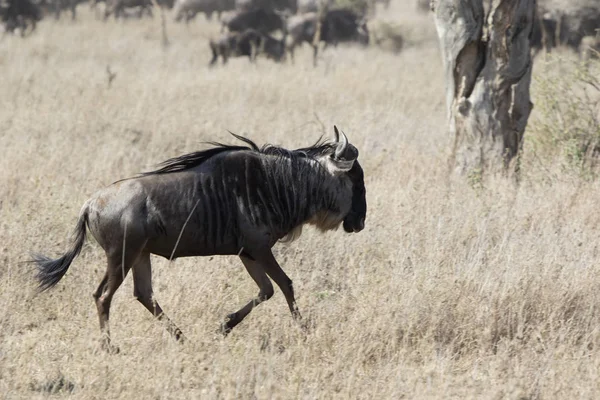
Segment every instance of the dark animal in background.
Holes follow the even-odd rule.
[[[35,31],[37,23],[42,19],[42,12],[39,6],[28,0],[9,0],[0,6],[0,17],[4,27],[5,31],[12,34],[15,30],[20,29],[21,36],[25,36],[29,27],[31,28],[30,33]]]
[[[317,43],[315,43],[315,36],[318,26],[318,16],[316,12],[311,12],[292,16],[287,20],[287,25],[286,30],[290,37],[287,46],[292,62],[294,61],[295,48],[305,42],[311,45],[314,51],[317,52]]]
[[[258,304],[269,299],[274,293],[271,278],[283,292],[293,318],[300,318],[291,280],[280,267],[271,250],[277,241],[297,237],[303,225],[311,224],[323,231],[337,229],[341,224],[346,232],[358,232],[363,229],[367,210],[363,171],[357,159],[358,151],[335,127],[335,142],[318,143],[310,147],[293,150],[267,145],[260,148],[251,140],[234,135],[246,144],[236,146],[214,143],[215,147],[167,160],[160,169],[117,182],[97,192],[82,207],[76,229],[74,242],[62,257],[54,259],[38,255],[34,257],[41,290],[49,289],[58,283],[83,247],[87,228],[106,253],[108,267],[94,295],[105,347],[111,350],[108,322],[111,300],[131,268],[133,273],[134,297],[156,317],[166,321],[168,330],[179,340],[183,339],[182,332],[169,320],[153,297],[150,255],[155,254],[170,259],[182,257],[218,255],[237,255],[259,288],[259,294],[236,312],[228,316],[221,330],[226,334],[243,320]]]
[[[534,22],[534,27],[531,39],[531,45],[534,56],[543,48],[548,54],[554,48],[562,45],[576,52],[580,51],[581,45],[583,38],[590,36],[595,36],[600,28],[600,7],[583,7],[581,8],[571,8],[566,11],[558,9],[547,10],[542,8],[538,9],[539,16]]]
[[[559,15],[544,10],[538,7],[538,14],[533,22],[533,28],[530,43],[533,56],[537,55],[539,51],[543,50],[547,53],[550,53],[553,48],[557,47]]]
[[[84,2],[86,0],[49,0],[48,6],[54,14],[55,19],[60,19],[63,12],[71,11],[71,19],[74,20],[76,19],[77,13],[76,14],[77,5]]]
[[[212,54],[212,58],[209,65],[214,65],[217,61],[220,55],[225,65],[230,57],[237,57],[248,56],[251,62],[255,61],[258,55],[263,54],[268,58],[273,60],[279,62],[285,59],[286,47],[285,48],[286,37],[285,33],[281,41],[267,34],[251,29],[241,33],[235,32],[230,32],[222,34],[220,38],[216,40],[210,40],[209,44]]]
[[[341,8],[327,11],[321,20],[320,41],[336,46],[341,42],[357,42],[363,45],[369,45],[369,34],[366,21],[363,17],[348,9]]]
[[[263,33],[268,34],[278,30],[285,31],[285,19],[283,15],[277,11],[260,8],[247,11],[243,11],[237,13],[222,24],[231,32],[243,32],[249,29],[253,29]]]
[[[221,18],[221,13],[227,11],[233,10],[235,7],[235,0],[177,0],[174,9],[175,17],[175,21],[180,21],[184,18],[187,23],[194,18],[199,13],[204,13],[208,20],[212,19],[212,14],[216,13],[219,19]]]
[[[316,66],[317,61],[318,51],[320,42],[324,42],[326,46],[331,45],[336,46],[341,42],[357,42],[365,46],[369,44],[369,33],[365,19],[350,9],[341,8],[325,11],[321,13],[311,13],[290,17],[287,22],[287,30],[290,36],[290,41],[288,45],[288,50],[293,61],[295,47],[305,42],[309,43],[313,48],[313,62]]]

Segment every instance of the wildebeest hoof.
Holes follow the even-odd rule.
[[[227,314],[226,320],[221,326],[219,331],[225,336],[227,336],[231,331],[234,326],[237,325],[237,313],[233,313],[228,315]]]
[[[109,342],[105,341],[103,341],[101,346],[102,350],[109,354],[114,355],[118,354],[120,353],[120,349],[118,346],[114,345]]]
[[[231,332],[232,328],[228,326],[228,323],[223,323],[217,331],[217,333],[219,333],[223,335],[225,338]]]

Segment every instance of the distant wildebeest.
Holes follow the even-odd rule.
[[[341,42],[345,42],[354,41],[364,45],[369,45],[369,34],[366,22],[364,18],[353,11],[345,8],[340,8],[327,11],[321,21],[320,40],[328,44],[336,45]]]
[[[82,3],[87,0],[49,0],[48,5],[52,10],[54,14],[56,19],[60,19],[62,13],[68,10],[71,12],[71,19],[74,20],[76,19],[76,9],[78,4]]]
[[[151,0],[106,0],[106,5],[104,17],[105,20],[108,19],[111,14],[113,14],[115,19],[126,16],[125,11],[127,9],[134,8],[138,8],[139,12],[138,16],[141,18],[144,12],[145,12],[152,16],[152,12],[151,10],[153,5]]]
[[[293,61],[294,48],[305,41],[313,47],[313,61],[316,66],[319,42],[324,42],[325,46],[330,45],[336,46],[341,42],[357,42],[363,45],[369,45],[369,32],[367,26],[366,21],[352,10],[343,8],[323,12],[320,16],[316,13],[309,13],[288,18],[287,30],[290,36],[290,41],[288,48],[290,55]]]
[[[38,269],[37,275],[41,290],[49,289],[58,283],[82,248],[86,237],[86,227],[106,253],[108,268],[94,295],[105,347],[111,349],[108,323],[111,300],[131,268],[133,272],[134,297],[156,317],[166,321],[168,330],[178,341],[184,338],[181,330],[170,321],[153,297],[150,256],[154,254],[169,259],[194,256],[237,255],[260,290],[258,295],[235,313],[228,315],[221,331],[226,334],[244,319],[251,310],[275,294],[269,277],[279,286],[295,319],[300,317],[291,281],[276,261],[271,250],[277,241],[296,238],[304,224],[311,224],[323,231],[337,229],[341,223],[346,232],[358,232],[363,229],[367,211],[363,171],[357,159],[358,151],[335,127],[335,142],[318,143],[310,147],[293,150],[267,145],[260,148],[251,140],[235,135],[249,146],[236,146],[213,143],[215,147],[170,159],[160,169],[116,182],[93,195],[82,207],[75,232],[75,240],[65,254],[56,260],[36,254],[33,260]]]
[[[600,29],[600,5],[596,7],[571,8],[565,11],[556,9],[548,10],[540,9],[540,16],[534,23],[534,28],[531,40],[532,49],[536,52],[543,48],[549,53],[552,48],[562,45],[575,51],[578,52],[583,38],[587,36],[594,36],[597,29]]]
[[[278,11],[261,8],[247,11],[238,12],[223,22],[223,26],[227,28],[231,32],[243,32],[249,29],[253,29],[265,33],[270,33],[277,30],[283,31],[285,28],[285,17]]]
[[[298,0],[235,0],[235,9],[242,11],[248,11],[261,8],[271,10],[284,11],[288,11],[294,14],[297,10],[298,4],[297,6]]]
[[[318,26],[318,15],[315,11],[292,16],[287,19],[287,23],[286,30],[289,35],[289,42],[287,46],[292,62],[294,59],[294,54],[295,48],[305,42],[311,45],[316,53],[317,47],[317,43],[315,43],[315,36]]]
[[[177,0],[174,7],[175,21],[180,21],[184,18],[187,23],[194,18],[199,13],[204,13],[207,19],[210,20],[213,13],[217,13],[219,20],[221,17],[221,12],[232,10],[235,8],[235,0]]]
[[[217,61],[220,55],[225,65],[230,57],[237,57],[248,56],[251,62],[255,61],[257,56],[263,54],[268,58],[272,59],[277,62],[281,61],[285,58],[286,48],[285,44],[287,35],[285,33],[281,41],[267,34],[263,33],[253,29],[249,29],[241,33],[237,32],[229,32],[221,34],[221,37],[216,40],[211,39],[209,42],[212,54],[212,58],[209,65],[214,65]]]
[[[0,6],[0,16],[1,20],[4,25],[5,32],[13,34],[16,29],[20,29],[21,36],[25,36],[28,28],[31,27],[31,32],[35,31],[37,23],[42,19],[42,13],[40,7],[29,0],[9,0]]]

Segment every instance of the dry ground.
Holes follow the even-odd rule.
[[[362,398],[591,399],[600,397],[600,299],[598,182],[563,172],[559,166],[529,162],[520,187],[498,180],[481,185],[447,178],[444,96],[440,59],[430,19],[395,8],[388,14],[402,22],[416,43],[395,56],[377,49],[339,48],[325,52],[318,68],[312,69],[310,51],[304,48],[294,65],[275,65],[262,59],[255,67],[242,58],[209,71],[206,37],[218,27],[198,20],[190,28],[169,24],[170,48],[161,50],[157,19],[103,24],[84,11],[81,22],[43,20],[37,33],[25,40],[7,36],[0,45],[0,398],[152,399],[213,398]],[[235,257],[166,260],[153,258],[155,297],[191,340],[179,347],[133,297],[130,276],[116,294],[111,312],[112,334],[121,354],[109,355],[99,351],[99,328],[91,294],[100,281],[105,263],[101,249],[91,240],[55,290],[36,296],[32,270],[25,262],[31,250],[55,256],[65,251],[81,205],[99,187],[150,168],[164,159],[200,148],[205,140],[233,141],[226,130],[246,134],[257,141],[296,147],[312,144],[322,132],[321,121],[330,135],[334,123],[343,128],[357,147],[366,173],[368,209],[366,229],[359,234],[319,233],[309,229],[292,245],[276,245],[276,256],[295,283],[299,307],[312,328],[306,334],[293,323],[281,292],[255,310],[227,339],[214,333],[223,317],[247,301],[258,290]],[[109,89],[105,69],[108,64],[117,75]]]

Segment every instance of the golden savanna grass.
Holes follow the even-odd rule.
[[[500,179],[483,182],[448,177],[446,121],[441,59],[430,16],[417,15],[397,2],[385,16],[411,35],[398,56],[376,48],[341,47],[328,49],[314,69],[308,47],[299,53],[295,65],[233,59],[226,67],[206,68],[210,58],[207,39],[219,26],[199,19],[188,27],[173,24],[168,16],[169,49],[160,48],[159,18],[102,23],[84,8],[79,22],[44,20],[30,38],[5,37],[0,43],[0,395],[8,399],[63,398],[90,399],[275,398],[358,398],[591,399],[600,397],[600,299],[598,182],[543,153],[536,145],[545,116],[537,105],[532,115],[519,187]],[[112,356],[99,350],[99,329],[92,294],[104,273],[105,257],[99,246],[90,239],[57,288],[36,296],[32,266],[24,262],[34,250],[56,257],[67,249],[81,204],[98,188],[150,168],[169,157],[202,148],[202,141],[234,142],[227,130],[290,148],[312,144],[323,132],[331,136],[333,124],[340,126],[358,148],[366,176],[368,211],[365,231],[355,235],[339,231],[323,234],[308,228],[296,243],[275,246],[276,256],[294,282],[299,306],[310,329],[305,333],[292,320],[281,292],[252,312],[226,339],[215,333],[221,320],[254,296],[258,290],[236,257],[186,258],[171,262],[153,257],[154,290],[157,300],[191,340],[180,347],[133,297],[130,276],[116,294],[111,311],[111,334],[122,352]],[[536,60],[533,102],[544,87],[544,77],[560,78],[543,56]],[[117,75],[110,88],[107,83],[106,65]]]

